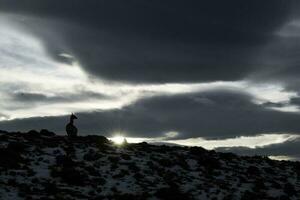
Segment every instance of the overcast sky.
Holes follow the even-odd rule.
[[[159,141],[168,141],[189,145],[199,145],[224,151],[233,151],[243,154],[261,153],[284,158],[300,158],[299,151],[296,147],[300,140],[300,17],[299,12],[300,6],[297,0],[213,0],[207,1],[149,0],[42,0],[21,1],[13,0],[0,0],[0,129],[15,131],[46,128],[65,135],[64,128],[70,113],[75,112],[79,118],[76,122],[80,134],[99,134],[111,137],[118,133],[128,137]]]

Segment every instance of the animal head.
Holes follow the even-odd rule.
[[[70,117],[71,120],[77,119],[77,117],[72,113]]]

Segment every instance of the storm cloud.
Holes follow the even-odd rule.
[[[85,134],[94,133],[109,136],[117,131],[122,132],[129,137],[160,137],[169,132],[174,131],[179,133],[176,139],[183,139],[201,137],[209,139],[220,138],[227,138],[246,135],[251,136],[263,133],[299,133],[300,129],[299,122],[299,114],[271,110],[263,105],[259,105],[253,102],[254,97],[249,94],[235,91],[224,91],[215,90],[206,92],[181,95],[165,95],[142,99],[134,103],[120,109],[116,109],[99,112],[83,113],[78,113],[79,118],[78,123],[80,134]],[[56,131],[60,133],[64,133],[64,124],[68,119],[68,117],[46,117],[42,118],[33,118],[0,122],[0,129],[11,130],[26,130],[42,128],[46,128]]]
[[[36,35],[41,38],[49,52],[56,59],[61,60],[60,52],[67,53],[74,56],[81,64],[84,69],[92,75],[105,79],[126,82],[137,82],[146,83],[217,81],[217,80],[230,81],[243,79],[253,72],[265,66],[265,61],[260,60],[260,53],[266,45],[277,39],[274,33],[295,16],[291,14],[296,5],[296,1],[271,0],[263,1],[255,0],[242,2],[237,0],[223,1],[189,1],[184,3],[180,1],[139,1],[135,0],[127,1],[114,0],[106,1],[42,1],[31,1],[21,2],[0,0],[0,10],[10,13],[19,14],[16,18]]]

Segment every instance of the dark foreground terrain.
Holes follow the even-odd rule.
[[[0,130],[0,199],[6,200],[29,199],[84,199],[88,200],[99,199],[180,199],[184,200],[193,199],[231,200],[238,199],[246,200],[271,199],[285,200],[292,199],[300,199],[300,166],[299,162],[276,161],[263,157],[242,157],[229,153],[217,153],[213,151],[208,151],[200,147],[156,146],[145,143],[133,144],[115,145],[102,136],[85,136],[70,140],[63,136],[58,136],[46,130],[40,132],[32,131],[25,133],[8,133]]]

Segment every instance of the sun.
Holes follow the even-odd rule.
[[[116,144],[120,144],[119,145],[124,143],[125,139],[125,137],[121,136],[115,136],[110,139]]]

